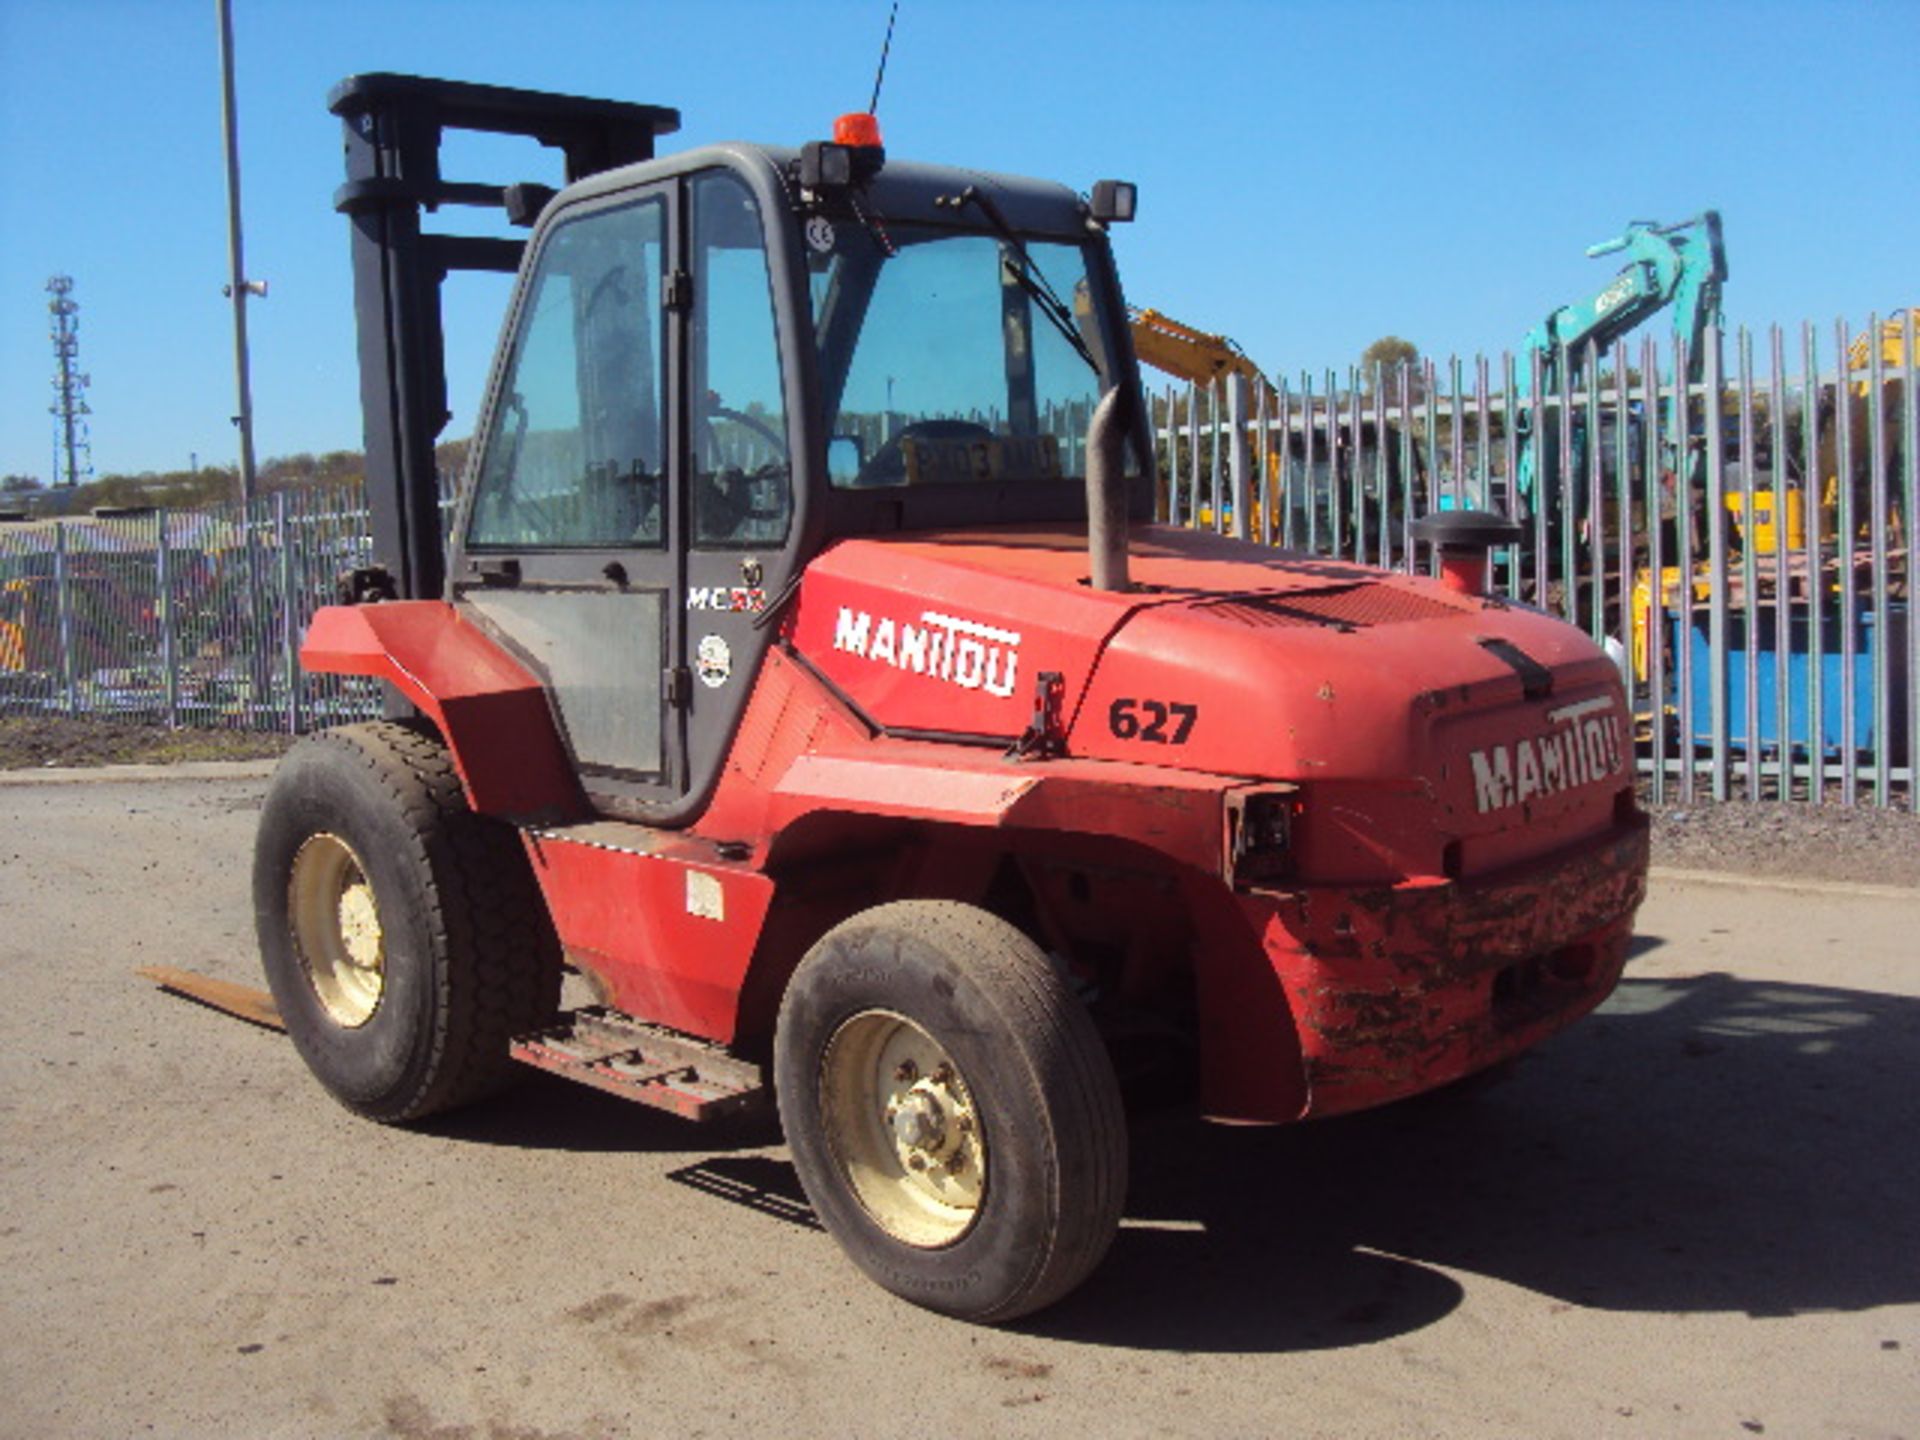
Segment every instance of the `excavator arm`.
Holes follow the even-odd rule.
[[[1542,356],[1542,392],[1549,396],[1561,388],[1563,364],[1568,382],[1578,381],[1587,354],[1608,349],[1655,313],[1672,306],[1674,334],[1688,342],[1688,383],[1698,380],[1703,368],[1703,339],[1708,328],[1720,324],[1722,287],[1728,276],[1719,212],[1711,209],[1686,221],[1664,226],[1650,221],[1631,221],[1622,235],[1588,248],[1589,258],[1621,253],[1629,257],[1610,283],[1592,298],[1560,307],[1527,333],[1521,349],[1519,377],[1523,393],[1530,384],[1533,354]],[[1532,505],[1540,466],[1529,416],[1523,415],[1518,424],[1521,447],[1517,489]]]
[[[1648,221],[1632,221],[1623,235],[1588,248],[1590,258],[1625,252],[1629,258],[1612,281],[1594,297],[1558,308],[1530,332],[1523,343],[1523,353],[1541,352],[1550,367],[1557,367],[1563,353],[1576,367],[1591,345],[1604,351],[1659,310],[1674,306],[1674,331],[1685,336],[1695,351],[1707,327],[1720,319],[1721,287],[1728,275],[1719,213],[1711,210],[1689,220],[1665,227]]]
[[[1247,382],[1249,396],[1257,400],[1263,394],[1270,403],[1278,396],[1259,368],[1231,338],[1190,327],[1153,309],[1129,307],[1128,317],[1137,360],[1176,378],[1205,389],[1239,375]],[[1208,507],[1196,506],[1196,518],[1205,523],[1213,517]],[[1253,502],[1256,513],[1265,500],[1257,497]],[[1274,456],[1269,462],[1277,467],[1280,457]]]
[[[1128,309],[1135,350],[1139,360],[1179,379],[1203,386],[1235,374],[1243,376],[1257,388],[1267,388],[1267,381],[1257,365],[1228,337],[1199,330],[1176,321],[1153,309]]]

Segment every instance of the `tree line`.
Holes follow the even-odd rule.
[[[102,507],[197,509],[238,502],[240,491],[237,466],[204,466],[191,470],[109,473],[76,487],[48,487],[36,476],[13,474],[0,476],[0,510],[25,512],[36,517],[85,514]],[[303,453],[269,459],[256,467],[256,494],[266,495],[285,490],[357,487],[364,482],[365,462],[362,451],[338,450],[319,454]],[[462,438],[436,446],[436,463],[443,474],[458,474],[464,466],[470,441]]]

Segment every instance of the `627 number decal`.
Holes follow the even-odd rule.
[[[1122,697],[1114,700],[1109,710],[1109,730],[1118,739],[1177,745],[1186,743],[1197,721],[1198,706],[1194,704]]]

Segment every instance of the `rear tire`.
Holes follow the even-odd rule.
[[[799,1177],[822,1223],[858,1265],[891,1292],[933,1310],[975,1321],[1007,1321],[1052,1304],[1081,1282],[1101,1261],[1118,1227],[1126,1182],[1126,1129],[1114,1073],[1091,1021],[1045,955],[1019,930],[985,911],[950,902],[906,901],[875,907],[831,930],[800,963],[784,999],[775,1040],[775,1071],[781,1117]]]
[[[470,812],[446,747],[433,734],[406,724],[381,722],[330,730],[301,741],[282,760],[268,789],[256,845],[253,883],[257,930],[269,984],[290,1036],[314,1075],[347,1107],[376,1121],[412,1121],[468,1103],[500,1088],[510,1075],[509,1039],[546,1022],[558,1008],[559,947],[517,834],[510,826]]]

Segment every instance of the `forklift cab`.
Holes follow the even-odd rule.
[[[451,599],[542,676],[584,787],[599,809],[641,819],[670,813],[688,793],[695,765],[717,764],[719,750],[696,743],[693,712],[731,711],[769,586],[792,570],[796,512],[788,397],[759,198],[740,174],[722,165],[636,179],[560,203],[534,236],[482,416],[477,447],[454,523],[449,572]]]
[[[840,535],[1085,519],[1087,428],[1100,395],[1137,375],[1103,224],[1087,202],[1061,186],[885,160],[877,146],[810,146],[800,151],[731,144],[581,174],[543,206],[526,249],[449,537],[443,594],[541,678],[585,792],[601,813],[670,826],[693,818],[712,789],[774,627],[807,562]],[[473,102],[461,120],[498,119],[487,103],[566,108],[568,99],[393,77],[363,77],[338,91],[391,102],[399,81]],[[1150,514],[1150,443],[1137,405],[1126,475],[1133,517]],[[440,591],[424,562],[398,595]],[[619,106],[636,130],[670,112]],[[375,500],[375,559],[387,560]],[[370,425],[370,482],[381,477]]]

